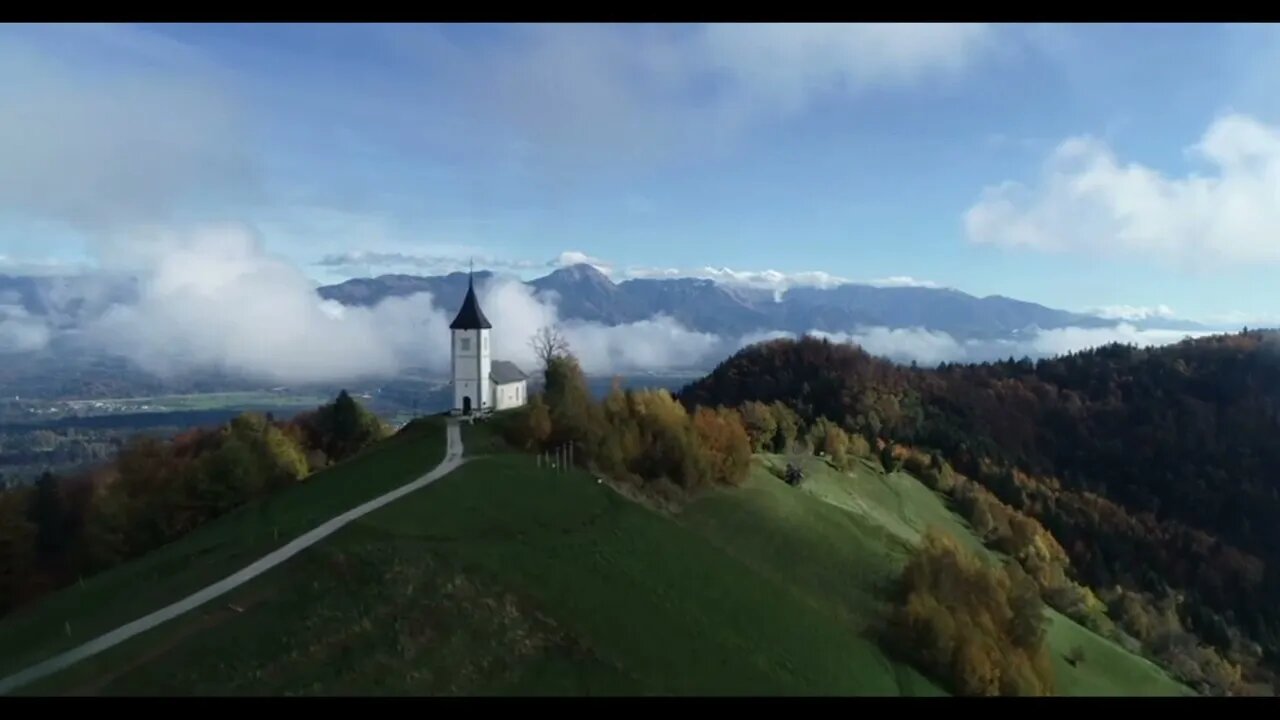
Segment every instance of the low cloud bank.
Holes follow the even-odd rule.
[[[271,382],[298,384],[393,376],[411,367],[446,374],[449,367],[448,325],[461,298],[434,298],[426,293],[388,299],[373,307],[349,307],[317,297],[314,284],[298,267],[267,252],[250,228],[233,224],[185,233],[168,232],[142,237],[134,246],[135,274],[139,279],[136,294],[83,323],[75,341],[128,359],[161,376],[212,369]],[[589,374],[707,368],[749,344],[794,334],[773,330],[729,338],[691,330],[666,315],[617,326],[562,319],[553,300],[535,297],[530,288],[515,278],[496,277],[478,286],[481,303],[493,324],[493,357],[513,361],[531,373],[538,365],[528,340],[539,327],[557,323]],[[1018,338],[985,341],[959,340],[946,333],[917,328],[861,327],[842,333],[809,333],[838,342],[858,344],[877,356],[929,366],[942,362],[974,362],[1011,357],[1054,355],[1113,342],[1150,346],[1175,342],[1194,333],[1170,330],[1142,330],[1121,322],[1110,328],[1066,328],[1034,332]],[[13,353],[45,347],[55,332],[45,321],[12,303],[0,305],[0,352]]]

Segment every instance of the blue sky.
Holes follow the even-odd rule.
[[[267,252],[283,256],[320,282],[385,272],[439,272],[466,267],[467,257],[533,277],[559,261],[588,255],[618,279],[649,274],[777,271],[799,283],[814,272],[860,281],[933,282],[981,295],[1000,294],[1071,309],[1132,305],[1196,319],[1275,322],[1280,306],[1280,93],[1276,93],[1280,32],[1270,26],[338,26],[10,26],[0,32],[0,272],[125,262],[121,241],[139,228],[229,221],[250,227]]]

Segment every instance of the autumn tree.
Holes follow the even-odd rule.
[[[720,484],[737,485],[745,481],[750,466],[751,456],[750,441],[739,414],[733,410],[725,408],[713,409],[699,406],[691,419],[698,442],[698,448],[707,455],[712,481]]]
[[[1035,585],[1014,562],[995,568],[961,548],[953,539],[930,528],[902,571],[888,625],[890,647],[963,695],[1047,695],[1053,692],[1052,667],[1045,642],[1044,610]]]
[[[776,444],[775,439],[778,429],[777,419],[772,409],[766,404],[755,401],[751,401],[742,405],[739,410],[754,453],[772,451]]]
[[[834,424],[829,424],[823,436],[823,452],[837,469],[846,470],[849,466],[848,448],[849,444],[848,436],[842,428]]]

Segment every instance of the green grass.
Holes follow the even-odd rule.
[[[242,507],[141,558],[106,571],[60,591],[0,620],[0,675],[5,675],[79,644],[174,601],[237,570],[302,533],[363,502],[410,481],[438,463],[444,456],[445,436],[443,421],[429,417],[352,460],[309,476],[305,481],[265,500]]]
[[[898,573],[909,549],[929,527],[938,527],[955,537],[975,553],[996,561],[1003,559],[983,546],[965,522],[949,509],[944,499],[904,471],[887,474],[876,464],[860,460],[849,473],[839,473],[818,457],[805,459],[805,479],[798,492],[773,478],[765,467],[784,461],[766,455],[746,485],[746,494],[770,495],[769,500],[744,498],[741,491],[723,491],[719,494],[740,506],[728,514],[719,501],[705,509],[696,503],[689,514],[712,513],[714,526],[735,523],[739,526],[720,533],[725,541],[743,549],[743,539],[755,537],[756,543],[744,549],[759,562],[774,562],[779,576],[810,585],[816,598],[832,595],[860,598],[856,611],[870,624],[875,624],[883,585]],[[1145,658],[1139,657],[1054,610],[1047,609],[1048,633],[1058,694],[1084,696],[1174,696],[1191,694],[1190,690]],[[841,568],[843,554],[803,552],[803,547],[834,546],[855,543],[857,563]],[[857,530],[836,531],[838,521],[826,518],[830,512],[809,506],[813,500],[846,510],[843,520]],[[1085,650],[1085,660],[1074,667],[1066,662],[1066,656],[1075,645]],[[770,518],[787,529],[764,538],[758,531]],[[756,508],[750,520],[742,516]]]
[[[943,689],[913,669],[886,656],[874,640],[887,584],[925,528],[937,524],[982,550],[963,522],[933,493],[905,473],[886,475],[870,462],[840,474],[813,458],[801,488],[790,488],[770,475],[762,458],[744,487],[710,492],[672,516],[633,503],[583,472],[557,473],[537,468],[530,456],[506,453],[487,426],[463,427],[469,463],[443,479],[367,516],[228,596],[26,689],[26,693],[187,694],[527,694],[940,695]],[[1179,694],[1183,689],[1156,667],[1052,611],[1049,630],[1060,694],[1082,695]],[[391,444],[364,458],[363,474],[380,471],[371,463],[421,464],[405,475],[416,475],[436,461]],[[1085,662],[1072,668],[1063,657],[1076,644],[1085,649]],[[135,614],[160,604],[134,595]],[[155,585],[171,588],[175,578],[157,574]]]

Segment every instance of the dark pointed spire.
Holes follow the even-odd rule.
[[[450,326],[452,330],[489,329],[492,326],[480,308],[474,289],[474,274],[473,269],[469,272],[467,292],[460,310]]]

